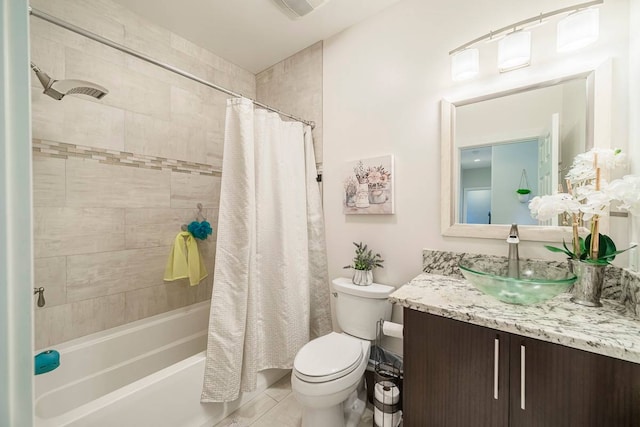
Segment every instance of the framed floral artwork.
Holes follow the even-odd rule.
[[[358,160],[347,163],[343,181],[343,214],[395,214],[394,193],[394,178],[393,155],[384,156]]]

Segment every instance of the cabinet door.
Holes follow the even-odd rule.
[[[403,393],[404,423],[406,427],[443,426],[450,427],[502,427],[508,424],[508,370],[509,335],[505,333],[408,309],[404,309],[404,389]]]
[[[517,427],[547,427],[551,426],[574,427],[640,427],[640,365],[550,343],[511,334],[510,364],[511,392],[510,425]]]

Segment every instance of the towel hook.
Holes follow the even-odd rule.
[[[198,212],[196,218],[198,221],[201,217],[203,219],[200,221],[205,221],[207,220],[203,213],[203,207],[202,203],[198,203],[197,206]]]
[[[203,213],[203,207],[202,203],[197,203],[196,207],[197,207],[196,221],[202,222],[207,220]],[[181,230],[183,231],[187,231],[188,229],[188,225],[186,224],[182,224],[181,226]]]

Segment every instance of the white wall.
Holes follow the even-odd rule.
[[[563,70],[575,64],[596,64],[609,57],[613,57],[613,92],[612,141],[626,149],[628,132],[627,112],[628,108],[629,4],[627,0],[607,1],[601,8],[601,36],[596,45],[564,57],[555,53],[555,25],[551,23],[533,30],[532,66],[500,75],[496,71],[496,43],[481,45],[481,76],[471,82],[453,83],[450,78],[449,51],[476,37],[513,22],[576,3],[572,1],[543,0],[538,2],[505,0],[486,2],[455,0],[428,2],[421,0],[405,0],[379,14],[325,41],[324,48],[324,163],[325,173],[324,202],[327,230],[330,274],[334,277],[346,274],[341,268],[352,256],[352,241],[364,241],[384,256],[386,268],[374,271],[375,281],[399,286],[421,272],[421,253],[423,248],[498,254],[506,254],[507,248],[503,241],[482,239],[446,238],[440,235],[440,125],[439,102],[442,98],[477,93],[500,83],[522,81],[543,69]],[[396,214],[384,216],[346,216],[342,214],[340,172],[345,161],[389,153],[395,154]],[[538,242],[523,242],[520,249],[521,256],[555,258]]]
[[[570,167],[576,155],[584,151],[586,136],[586,117],[582,110],[572,107],[576,105],[586,105],[587,100],[583,85],[578,81],[573,81],[563,85],[563,107],[560,117],[560,170]]]
[[[628,21],[631,25],[629,45],[629,53],[630,57],[629,66],[629,76],[633,76],[636,78],[630,78],[628,90],[630,94],[629,103],[629,141],[631,141],[629,149],[633,159],[631,166],[631,171],[635,173],[640,173],[640,80],[636,77],[640,75],[640,30],[637,24],[640,20],[640,0],[630,0],[630,11]],[[640,218],[634,218],[627,223],[632,223],[632,234],[631,241],[640,242]],[[634,261],[635,265],[640,265],[640,251],[636,251],[636,256]]]
[[[456,117],[455,144],[459,147],[493,144],[540,136],[550,131],[551,114],[563,112],[563,84],[520,93],[476,103],[466,105],[456,108]],[[585,115],[584,100],[582,104],[575,107]],[[586,92],[586,80],[582,80],[582,89]]]

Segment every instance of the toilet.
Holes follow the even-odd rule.
[[[352,427],[357,425],[366,407],[366,390],[364,386],[364,373],[368,363],[371,343],[376,337],[376,324],[378,320],[390,320],[392,307],[387,297],[395,288],[375,283],[369,286],[359,286],[352,283],[351,279],[340,278],[332,281],[337,322],[343,333],[334,332],[311,341],[301,348],[295,357],[291,378],[293,395],[303,408],[302,427]]]

